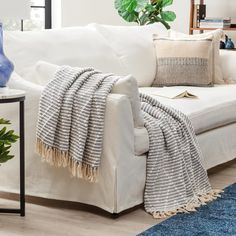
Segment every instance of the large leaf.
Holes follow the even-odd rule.
[[[175,20],[176,18],[176,14],[174,12],[170,11],[164,11],[162,12],[161,13],[161,18],[165,21],[169,21],[170,22]]]
[[[138,20],[138,13],[134,12],[130,13],[126,12],[123,12],[122,16],[126,21],[131,22],[137,22]]]
[[[118,10],[120,10],[122,5],[123,0],[115,0],[115,8]]]
[[[137,0],[123,0],[122,3],[120,10],[122,11],[126,11],[130,13],[133,13],[135,10],[137,6],[138,5]]]
[[[162,0],[162,7],[165,7],[173,4],[173,0]]]
[[[157,10],[156,9],[152,4],[147,4],[145,8],[147,12],[148,11],[150,13],[151,13]]]
[[[137,0],[137,5],[135,9],[136,12],[140,12],[144,10],[145,9],[147,5],[151,5],[149,4],[149,0]]]

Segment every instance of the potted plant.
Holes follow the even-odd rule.
[[[173,4],[173,0],[115,0],[115,7],[118,11],[119,15],[125,20],[129,22],[135,22],[139,24],[140,25],[145,25],[154,23],[159,22],[163,24],[167,29],[170,29],[170,25],[167,23],[173,21],[176,19],[176,14],[172,11],[165,11],[164,8]]]
[[[0,118],[0,165],[6,162],[14,157],[14,155],[12,155],[11,156],[10,151],[12,144],[16,142],[19,138],[19,136],[15,134],[14,130],[8,130],[6,126],[11,124],[9,120],[6,120],[2,118]],[[1,129],[1,126],[5,126],[3,127]]]

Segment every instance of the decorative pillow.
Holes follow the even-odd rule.
[[[175,38],[198,39],[204,39],[207,37],[213,37],[214,47],[214,65],[215,69],[214,78],[214,84],[223,84],[227,83],[224,79],[222,71],[220,58],[219,49],[220,41],[224,36],[224,32],[220,29],[218,29],[213,31],[201,34],[191,35],[189,35],[178,32],[171,30],[168,31],[168,34],[170,38]]]
[[[159,38],[154,35],[154,42],[156,50],[157,64],[157,70],[156,77],[153,83],[153,86],[171,86],[180,85],[203,86],[212,86],[214,76],[213,43],[212,36],[205,39],[199,39],[195,40],[191,39],[179,39],[163,38]]]

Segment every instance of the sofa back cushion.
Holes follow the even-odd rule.
[[[5,32],[5,50],[6,54],[13,62],[17,73],[26,79],[33,80],[32,73],[35,64],[40,60],[46,61],[58,65],[66,65],[82,67],[93,67],[104,72],[112,72],[116,74],[124,74],[125,72],[120,62],[115,53],[107,43],[106,40],[92,27],[87,26],[83,27],[77,27],[52,30],[47,30],[35,32]]]
[[[152,34],[160,32],[160,26],[156,24],[142,27],[136,26],[127,26],[123,27],[115,26],[101,26],[93,24],[83,27],[77,27],[49,30],[34,32],[5,32],[5,47],[6,55],[13,61],[17,73],[28,80],[33,80],[32,73],[34,65],[40,60],[59,65],[67,65],[81,67],[93,67],[104,72],[109,72],[119,75],[123,75],[132,74],[137,80],[139,86],[150,86],[155,76],[155,54],[152,42]]]
[[[93,24],[100,33],[112,48],[115,52],[118,58],[124,69],[126,74],[132,74],[137,80],[139,87],[146,87],[151,86],[155,77],[156,69],[156,61],[155,50],[153,42],[153,34],[157,34],[163,36],[167,36],[167,30],[160,24],[155,24],[144,26],[112,26]]]
[[[223,73],[224,79],[227,84],[236,84],[236,71],[235,67],[236,59],[236,52],[233,50],[220,50],[220,59]]]

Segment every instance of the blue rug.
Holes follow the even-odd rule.
[[[195,212],[188,214],[179,214],[170,218],[163,222],[158,224],[142,233],[137,236],[236,236],[236,183],[226,188],[222,194],[222,197],[206,205],[199,208],[197,212]]]

